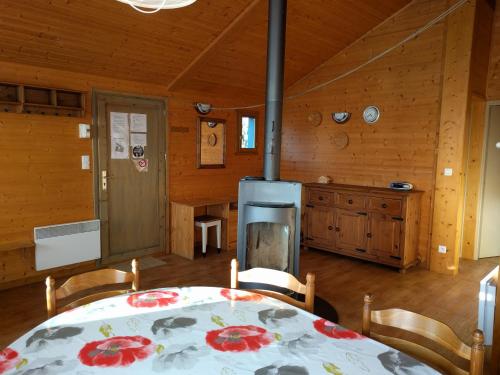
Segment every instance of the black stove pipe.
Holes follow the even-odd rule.
[[[271,181],[280,180],[280,175],[281,139],[283,95],[284,65],[286,24],[287,0],[268,0],[269,4],[268,21],[267,73],[265,124],[264,176],[266,180]]]

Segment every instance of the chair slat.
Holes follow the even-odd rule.
[[[315,282],[315,275],[311,273],[307,273],[307,281],[305,285],[299,282],[294,276],[287,273],[275,270],[263,268],[255,268],[248,270],[239,272],[238,260],[234,259],[231,262],[231,288],[239,288],[239,283],[241,282],[265,284],[287,289],[297,293],[305,295],[305,302],[298,301],[288,296],[278,292],[260,289],[253,291],[270,296],[311,312],[313,312],[314,308]]]
[[[298,281],[294,276],[287,273],[271,269],[261,268],[255,268],[239,272],[238,277],[239,282],[255,282],[257,279],[264,283],[288,289],[301,294],[305,294],[306,290],[306,286]]]
[[[133,291],[139,290],[139,260],[135,259],[132,262],[132,272],[128,272],[112,269],[106,269],[89,272],[71,277],[59,288],[55,290],[55,281],[50,275],[46,279],[46,296],[48,317],[50,318],[56,315],[57,313],[71,309],[75,307],[105,298]],[[76,293],[97,287],[123,283],[131,283],[131,289],[125,290],[115,290],[96,293],[81,298],[71,302],[62,307],[58,306],[58,301],[71,296]]]
[[[56,299],[62,299],[78,292],[100,286],[124,283],[133,282],[135,276],[131,273],[112,269],[103,269],[74,276],[69,279],[60,287],[56,291]]]
[[[409,355],[433,367],[437,370],[446,374],[453,375],[468,375],[469,373],[452,363],[451,361],[435,352],[423,346],[410,342],[406,340],[393,337],[390,337],[374,333],[372,333],[371,337],[378,341]]]
[[[462,342],[452,329],[443,323],[438,321],[413,312],[399,309],[386,309],[388,310],[371,311],[371,318],[372,322],[382,325],[398,328],[420,335],[434,341],[465,359],[470,359],[471,353],[471,348]]]
[[[58,314],[59,313],[93,302],[103,299],[115,296],[133,292],[130,288],[129,290],[115,290],[97,293],[87,296],[81,298],[71,302],[64,306],[57,309]]]

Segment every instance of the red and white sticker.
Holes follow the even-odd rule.
[[[148,164],[148,159],[141,159],[137,160],[133,160],[134,164],[135,164],[136,168],[139,172],[147,172],[149,163]]]

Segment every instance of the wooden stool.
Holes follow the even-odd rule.
[[[217,236],[217,249],[219,254],[221,251],[221,225],[222,221],[221,218],[216,217],[208,215],[195,217],[195,226],[202,228],[202,253],[204,258],[206,256],[207,238],[207,231],[209,227],[216,226]]]

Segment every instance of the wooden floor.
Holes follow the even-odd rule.
[[[317,294],[331,303],[337,309],[341,324],[352,329],[360,330],[363,293],[372,292],[375,298],[374,309],[396,306],[421,313],[442,321],[450,325],[468,344],[477,320],[477,299],[480,279],[498,264],[499,258],[491,258],[478,261],[461,261],[460,274],[454,277],[443,275],[417,268],[411,269],[404,275],[390,268],[316,250],[303,251],[301,258],[301,272],[303,276],[308,272],[316,272]],[[141,272],[142,289],[161,287],[190,285],[229,286],[229,275],[230,259],[234,256],[234,252],[224,252],[218,256],[215,251],[210,251],[206,258],[197,257],[193,262],[174,255],[169,255],[163,258],[168,264]],[[44,283],[39,283],[0,292],[0,348],[5,347],[21,335],[46,319]]]

